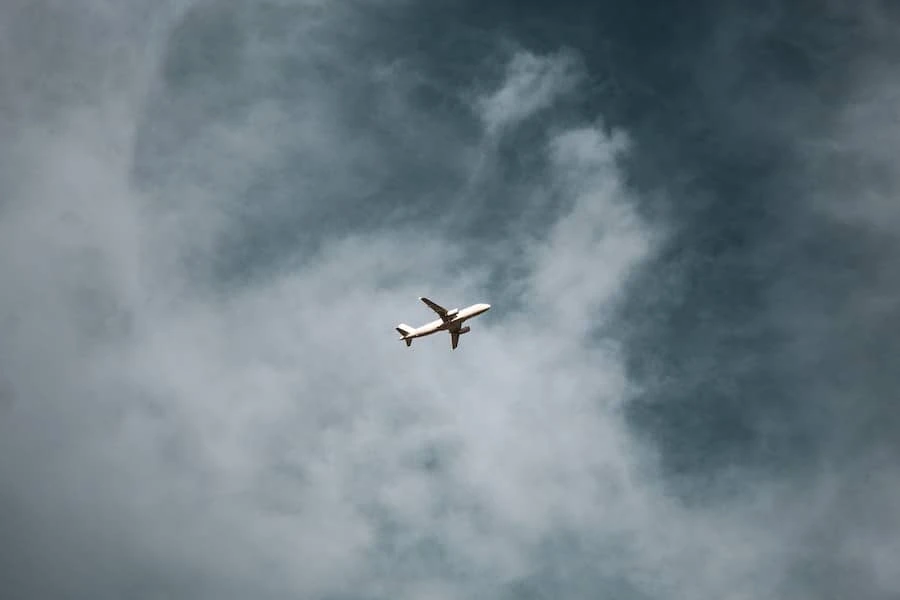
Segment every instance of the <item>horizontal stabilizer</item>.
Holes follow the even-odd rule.
[[[411,334],[415,333],[415,329],[408,325],[401,323],[395,328],[397,332],[401,334],[401,339],[405,339]]]

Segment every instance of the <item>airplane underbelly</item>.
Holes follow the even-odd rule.
[[[440,330],[444,329],[445,324],[441,321],[436,321],[431,323],[430,323],[423,327],[423,333],[433,333]]]

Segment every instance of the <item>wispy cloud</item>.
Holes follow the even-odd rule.
[[[784,550],[778,530],[764,526],[769,504],[793,497],[765,485],[736,505],[687,507],[671,496],[657,473],[653,450],[634,439],[619,410],[633,391],[619,347],[595,333],[616,328],[613,316],[632,273],[656,253],[661,232],[638,216],[618,160],[635,151],[628,134],[594,122],[553,121],[553,104],[576,93],[584,74],[576,53],[514,52],[502,77],[486,87],[452,90],[456,97],[475,97],[476,136],[458,132],[472,123],[411,100],[420,79],[363,49],[374,25],[349,2],[212,3],[113,10],[103,2],[73,27],[114,32],[106,59],[77,34],[67,52],[82,66],[80,85],[95,90],[87,103],[65,75],[48,75],[48,92],[25,88],[6,92],[17,106],[40,102],[48,122],[25,110],[14,114],[16,169],[5,168],[0,216],[0,379],[12,393],[0,415],[0,507],[4,512],[0,573],[15,596],[168,597],[462,598],[511,595],[564,575],[572,589],[599,589],[617,597],[718,598],[771,597],[779,587]],[[540,115],[552,123],[538,144],[521,149],[537,168],[506,183],[538,204],[555,206],[552,217],[534,230],[506,230],[521,256],[471,252],[466,237],[444,227],[453,192],[442,188],[470,166],[470,157],[500,151],[494,141]],[[394,337],[393,324],[433,318],[415,298],[426,294],[450,306],[485,300],[493,305],[453,353],[442,335],[418,341],[409,350]],[[0,9],[0,21],[22,23],[36,40],[49,36],[63,8],[47,6],[47,21],[25,19],[11,8]],[[521,270],[509,289],[490,280],[491,271],[514,259]],[[125,34],[141,13],[159,27],[137,40]],[[49,49],[12,68],[24,71],[61,60]],[[370,215],[409,213],[402,226]],[[875,554],[886,565],[893,547],[882,543]],[[475,219],[490,219],[484,207],[472,206]]]
[[[529,261],[528,302],[515,312],[483,294],[482,264],[458,271],[466,242],[425,225],[417,232],[382,230],[327,239],[317,252],[221,296],[192,261],[208,261],[226,234],[246,225],[238,203],[254,201],[237,193],[287,147],[301,157],[329,156],[323,166],[344,172],[312,174],[310,184],[367,177],[359,161],[341,162],[332,151],[340,146],[351,159],[357,152],[338,124],[320,116],[342,114],[316,87],[300,97],[303,111],[320,117],[308,121],[266,99],[252,102],[237,120],[194,115],[209,122],[177,148],[178,164],[134,186],[128,132],[142,132],[141,112],[115,111],[104,101],[88,112],[58,106],[62,128],[25,134],[30,169],[14,178],[18,202],[4,212],[4,279],[16,292],[4,296],[6,369],[19,399],[5,420],[3,473],[15,502],[54,525],[60,551],[80,577],[53,585],[20,577],[23,594],[55,589],[98,594],[145,589],[220,596],[228,588],[303,595],[368,591],[379,596],[438,593],[455,598],[530,573],[534,548],[560,525],[575,531],[587,520],[604,520],[596,510],[609,476],[628,477],[627,440],[604,404],[618,400],[627,388],[615,355],[590,349],[576,330],[597,305],[612,301],[618,283],[649,249],[647,232],[629,211],[613,159],[623,146],[591,125],[552,137],[543,149],[549,184],[570,208]],[[570,60],[520,53],[513,58],[506,79],[480,104],[487,136],[498,127],[510,128],[571,89]],[[447,304],[489,299],[496,307],[452,355],[445,339],[425,339],[410,352],[392,336],[395,321],[431,318],[415,298],[427,292]],[[106,576],[89,556],[73,552],[86,538],[128,549]],[[315,41],[310,48],[326,59],[343,53],[335,41]],[[295,208],[329,199],[300,188]],[[16,541],[27,548],[35,524],[25,519]]]
[[[508,128],[513,128],[529,117],[552,106],[554,102],[572,92],[582,78],[581,66],[573,53],[565,51],[549,56],[539,56],[527,51],[519,51],[513,55],[506,68],[505,79],[500,87],[488,94],[480,97],[476,102],[480,117],[489,135],[499,133]]]

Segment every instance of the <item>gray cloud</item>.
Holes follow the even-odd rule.
[[[578,81],[578,66],[573,56],[567,53],[561,53],[553,60],[547,60],[526,51],[515,53],[506,69],[506,78],[503,86],[484,97],[480,98],[476,104],[488,133],[493,134],[507,127],[513,127],[526,118],[545,108],[549,108],[557,97],[571,92]]]
[[[828,581],[883,597],[898,585],[890,569],[897,545],[878,528],[891,525],[896,472],[866,452],[858,462],[880,475],[870,499],[858,499],[846,468],[838,463],[785,480],[735,467],[739,499],[687,503],[673,491],[665,447],[634,436],[625,408],[656,381],[637,379],[625,360],[636,349],[619,307],[633,299],[635,278],[670,243],[668,223],[649,222],[623,168],[645,152],[641,134],[556,107],[583,93],[592,73],[575,51],[493,48],[507,66],[492,80],[479,65],[455,88],[414,57],[385,52],[410,6],[403,3],[209,2],[115,8],[101,1],[75,16],[52,3],[0,9],[0,19],[34,40],[46,40],[68,22],[63,51],[35,43],[34,53],[2,65],[17,83],[43,69],[43,86],[4,89],[4,131],[11,131],[0,216],[0,374],[13,400],[0,409],[0,465],[3,544],[0,567],[11,597],[272,597],[363,598],[566,597],[705,598],[814,597]],[[393,323],[431,317],[415,299],[423,293],[452,305],[485,300],[495,305],[454,353],[438,335],[406,348],[393,337]],[[843,149],[858,157],[853,138],[883,118],[849,109],[835,131]],[[805,291],[776,284],[768,288],[771,318],[796,314],[788,302],[807,300]],[[814,321],[793,336],[805,345],[834,335]],[[846,327],[856,324],[870,297],[846,312]],[[892,139],[886,134],[872,161],[885,163]],[[820,177],[816,153],[802,181]],[[842,205],[830,204],[821,219],[836,219]],[[806,378],[809,367],[791,361],[791,373]],[[841,522],[834,534],[821,527],[823,519]],[[497,215],[525,214],[511,226]],[[875,204],[890,212],[887,192]],[[846,395],[833,395],[839,415]],[[797,493],[801,480],[816,493]]]
[[[153,65],[131,82],[83,108],[65,96],[53,108],[56,126],[43,130],[38,122],[21,128],[28,169],[12,179],[18,194],[3,213],[4,279],[13,291],[4,297],[6,371],[21,400],[5,415],[4,495],[14,507],[5,562],[17,595],[231,596],[360,594],[380,597],[408,594],[460,596],[529,573],[530,550],[559,523],[576,528],[600,492],[592,469],[622,471],[628,456],[582,461],[623,435],[604,411],[598,411],[592,389],[599,383],[613,402],[625,389],[614,356],[586,349],[578,337],[561,336],[568,319],[608,300],[618,280],[649,249],[641,225],[630,218],[612,161],[615,147],[592,126],[553,138],[533,152],[546,154],[552,184],[574,207],[535,255],[526,287],[535,292],[541,313],[497,311],[449,362],[446,344],[418,344],[410,353],[390,333],[399,319],[428,316],[414,301],[426,291],[447,303],[482,298],[484,265],[459,270],[465,241],[428,227],[336,232],[322,240],[314,255],[298,256],[286,245],[284,266],[224,292],[211,280],[207,264],[217,251],[228,251],[228,237],[248,226],[264,226],[246,214],[248,184],[289,149],[309,166],[307,186],[293,191],[291,204],[263,206],[315,215],[317,203],[335,200],[347,210],[355,189],[377,181],[378,156],[368,146],[381,139],[364,130],[350,137],[341,120],[353,117],[322,81],[299,97],[300,108],[250,93],[223,113],[218,94],[239,94],[245,70],[264,67],[288,50],[251,34],[257,14],[224,6],[199,7],[184,23],[196,22],[201,39],[226,54],[206,56],[180,45],[196,43],[191,30],[177,29],[177,43],[159,55],[171,73],[182,61],[223,61],[232,65],[208,72],[202,65],[189,62],[180,80]],[[152,89],[157,73],[169,78],[161,92],[170,109],[202,122],[172,130],[151,143],[174,153],[165,170],[146,170],[129,150],[153,123],[131,99],[134,88]],[[585,286],[573,272],[580,252],[608,239],[609,248],[622,248],[619,268],[597,287]],[[514,81],[497,82],[517,120],[540,108]],[[293,42],[290,53],[304,51],[327,61],[342,60],[339,38]],[[524,54],[513,58],[513,66],[526,59],[537,69],[533,84],[552,88],[560,62]],[[610,221],[599,232],[579,231],[578,218],[606,211]],[[243,41],[236,50],[204,39],[237,29]],[[120,14],[97,16],[97,23],[115,30]],[[427,129],[412,139],[430,145]],[[106,75],[102,67],[92,74],[94,83]]]

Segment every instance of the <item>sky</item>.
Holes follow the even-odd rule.
[[[900,596],[900,368],[900,269],[898,10],[889,3],[867,0],[731,2],[621,1],[227,0],[7,0],[0,4],[0,571],[4,598],[421,600],[590,598],[703,600],[893,598]],[[433,320],[420,295],[451,308],[489,302],[454,352],[443,333],[403,345],[393,327]]]

